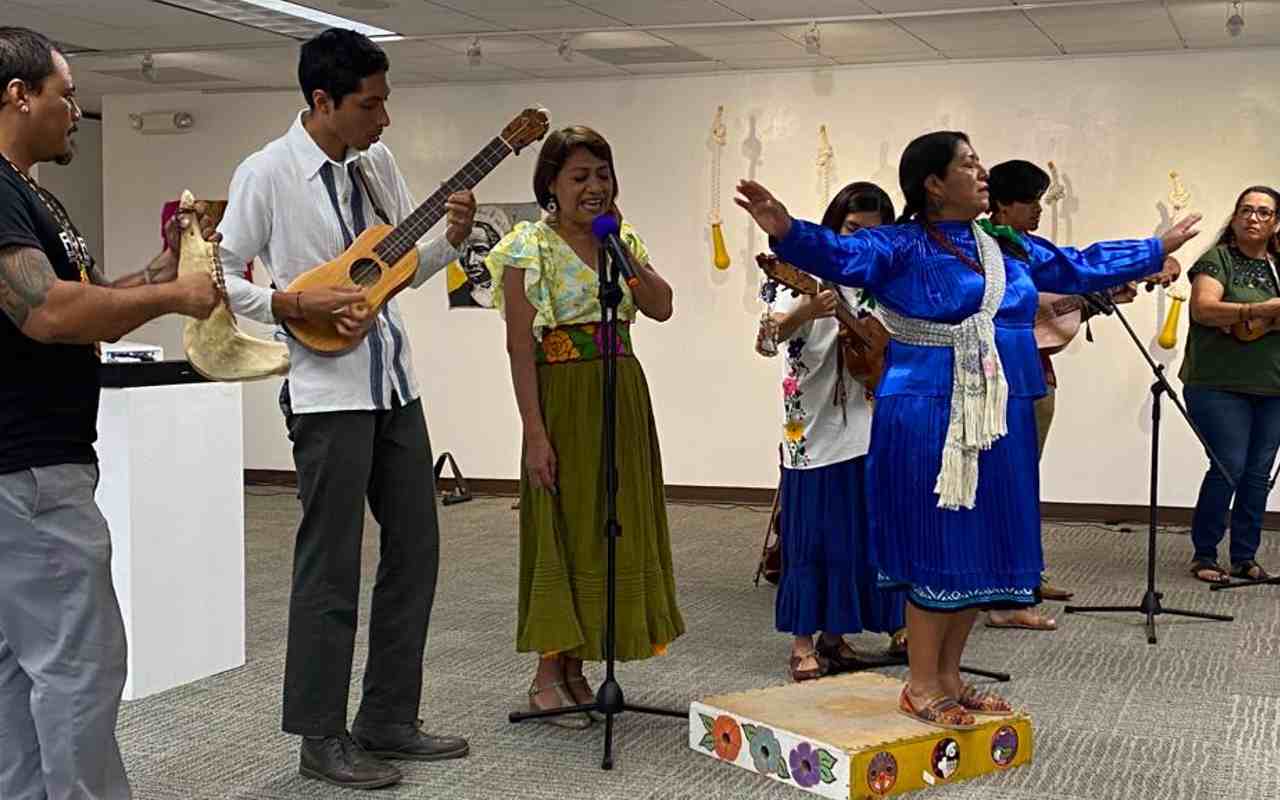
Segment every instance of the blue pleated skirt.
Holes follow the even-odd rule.
[[[877,571],[869,559],[867,512],[864,490],[866,458],[858,458],[814,469],[783,469],[780,502],[781,509],[782,573],[776,597],[776,629],[796,635],[831,634],[850,634],[864,631],[891,633],[904,626],[904,592],[881,590],[877,585]]]
[[[871,556],[883,587],[910,588],[909,601],[929,610],[950,611],[976,607],[1008,608],[1034,605],[1043,567],[1036,430],[1032,397],[1010,397],[1007,409],[1008,434],[980,454],[975,508],[951,511],[938,508],[934,488],[940,467],[951,398],[892,395],[877,399],[867,469]]]

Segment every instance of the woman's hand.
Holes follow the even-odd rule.
[[[805,298],[805,316],[811,320],[833,317],[835,313],[837,301],[835,292],[831,290],[824,290],[815,296]]]
[[[792,219],[786,209],[767,189],[757,182],[749,180],[741,180],[738,185],[737,189],[740,196],[734,198],[735,203],[747,211],[767,234],[777,239],[785,238],[791,227]]]
[[[526,436],[525,447],[525,468],[531,482],[535,488],[548,490],[553,494],[557,493],[557,459],[553,446],[544,432],[538,435]]]

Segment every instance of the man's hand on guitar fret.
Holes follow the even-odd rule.
[[[334,312],[334,327],[341,335],[356,340],[361,339],[370,329],[376,320],[376,316],[366,302],[361,301],[347,306]]]
[[[364,290],[354,287],[335,287],[311,289],[297,293],[292,316],[315,322],[329,322],[333,320],[334,315],[343,309],[354,304],[364,304],[367,300]]]
[[[446,201],[447,223],[445,236],[448,241],[455,249],[461,246],[468,238],[472,229],[477,208],[477,202],[472,191],[464,191],[451,194]]]
[[[811,320],[834,317],[836,312],[837,300],[835,292],[827,289],[814,296],[807,297],[803,300],[806,316]]]

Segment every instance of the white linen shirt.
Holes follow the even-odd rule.
[[[228,204],[218,229],[222,235],[221,252],[229,302],[234,312],[266,324],[278,323],[271,310],[272,289],[247,281],[245,265],[258,257],[276,287],[283,291],[297,276],[340,255],[347,247],[343,228],[357,238],[356,218],[361,215],[367,227],[382,224],[365,192],[352,177],[351,166],[358,163],[392,224],[398,224],[417,207],[390,150],[380,141],[364,152],[349,150],[342,162],[332,162],[302,125],[303,110],[286,133],[243,161],[235,172],[229,189]],[[289,344],[289,399],[294,413],[389,409],[395,400],[405,405],[419,396],[405,324],[394,298],[379,314],[375,325],[357,347],[341,355],[319,355],[307,349],[279,327],[275,336]],[[418,244],[419,268],[410,285],[416,288],[459,256],[443,235]],[[352,198],[358,192],[360,203],[353,207]],[[330,188],[342,215],[336,210]]]

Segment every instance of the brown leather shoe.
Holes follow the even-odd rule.
[[[397,768],[369,754],[348,734],[320,739],[304,738],[300,749],[299,775],[345,788],[360,789],[375,789],[399,783],[403,776]]]
[[[1056,587],[1042,579],[1039,589],[1039,593],[1042,599],[1057,601],[1066,601],[1071,599],[1075,594],[1071,591]]]
[[[791,654],[789,663],[792,680],[798,682],[820,678],[828,674],[830,666],[826,659],[815,650],[802,655]],[[817,668],[800,669],[800,665],[811,657],[817,664]]]

